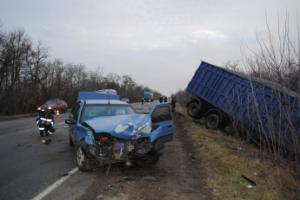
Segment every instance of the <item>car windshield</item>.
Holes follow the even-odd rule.
[[[46,103],[44,104],[49,105],[66,105],[66,102],[60,99],[53,99],[46,101]]]
[[[96,117],[109,116],[126,115],[135,114],[135,112],[130,105],[123,105],[105,104],[86,104],[82,114],[81,121],[83,121],[91,119]]]
[[[44,104],[49,105],[55,105],[59,103],[58,101],[53,99],[54,100],[50,100],[46,101],[46,103]]]

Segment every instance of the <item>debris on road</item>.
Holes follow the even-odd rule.
[[[160,181],[159,177],[153,176],[125,176],[121,178],[118,182],[129,181],[136,181],[140,180],[145,181],[157,182]]]
[[[96,198],[98,200],[103,199],[104,198],[103,194],[99,194]]]
[[[232,146],[232,150],[239,152],[242,152],[244,149],[242,147],[238,146],[234,146],[233,148]]]
[[[50,139],[43,139],[42,142],[43,144],[47,144],[47,145],[51,143],[52,140]]]
[[[249,184],[250,182],[250,184],[246,186],[249,188],[251,188],[256,186],[256,183],[252,180],[244,175],[241,175],[241,177],[245,179]]]
[[[196,160],[195,155],[194,157],[193,153],[189,153],[188,156],[192,162],[195,162]]]
[[[119,181],[121,182],[122,181],[131,181],[136,180],[136,178],[132,176],[126,176],[122,177],[123,178]]]
[[[66,176],[70,175],[69,174],[68,172],[66,173],[60,174],[58,177],[60,178]]]
[[[159,178],[154,176],[143,176],[145,177],[141,177],[141,180],[147,181],[158,182],[159,180]]]

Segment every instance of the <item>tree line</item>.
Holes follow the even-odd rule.
[[[134,81],[132,77],[125,75],[121,76],[114,73],[110,73],[105,75],[101,69],[88,70],[86,66],[81,64],[65,64],[62,60],[50,58],[47,48],[40,42],[35,43],[27,36],[23,30],[17,30],[9,32],[0,31],[0,115],[7,115],[34,112],[37,107],[49,99],[58,98],[65,100],[71,108],[74,103],[75,99],[79,91],[93,91],[103,89],[115,89],[121,97],[126,97],[133,101],[138,101],[142,98],[144,89],[150,90],[150,88],[140,85]],[[154,91],[157,97],[161,95]]]

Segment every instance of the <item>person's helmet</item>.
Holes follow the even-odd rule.
[[[40,117],[45,117],[45,109],[39,107],[38,109],[37,109]]]

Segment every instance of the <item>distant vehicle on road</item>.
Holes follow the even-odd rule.
[[[51,99],[47,101],[46,100],[45,104],[42,105],[37,108],[40,109],[48,109],[52,111],[56,111],[65,112],[67,111],[68,107],[67,103],[63,100],[59,99]]]
[[[91,92],[87,95],[79,94],[76,105],[72,110],[69,118],[65,121],[69,126],[69,142],[71,146],[75,146],[76,150],[76,159],[79,170],[87,171],[99,166],[111,165],[112,163],[122,162],[129,166],[134,163],[141,165],[153,165],[158,161],[165,142],[171,141],[173,136],[173,123],[170,108],[168,104],[156,104],[149,114],[137,114],[131,106],[126,102],[115,99],[108,98],[104,93],[94,92],[93,99]]]
[[[146,102],[152,102],[154,100],[154,96],[153,93],[147,90],[144,91],[143,100]]]

